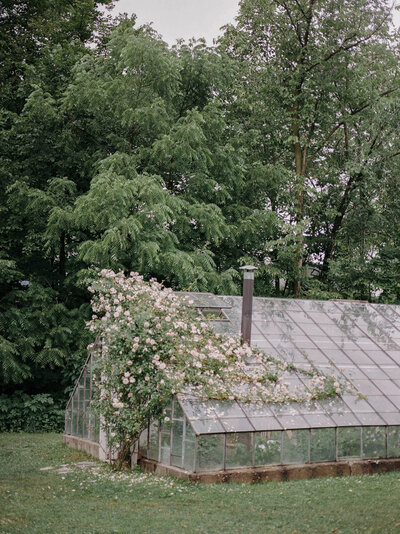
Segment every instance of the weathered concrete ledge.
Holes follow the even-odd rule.
[[[63,434],[62,437],[62,441],[69,447],[84,451],[96,458],[99,458],[99,443],[95,442],[89,440],[74,436]]]
[[[176,467],[159,464],[154,461],[143,458],[139,460],[139,464],[145,471],[161,475],[168,475],[191,481],[195,483],[211,483],[244,482],[253,483],[258,482],[277,481],[300,480],[324,477],[360,475],[366,474],[383,473],[391,471],[400,470],[400,458],[392,459],[355,460],[294,465],[279,465],[264,467],[257,467],[234,469],[223,471],[211,471],[200,473],[189,472]]]

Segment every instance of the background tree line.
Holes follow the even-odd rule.
[[[19,389],[20,395],[48,394],[45,403],[63,403],[82,365],[89,340],[84,324],[91,314],[86,288],[91,269],[98,267],[138,271],[146,277],[156,277],[174,288],[230,294],[240,293],[239,265],[252,262],[259,267],[256,288],[258,295],[311,298],[354,298],[394,303],[400,301],[399,162],[399,34],[392,24],[392,12],[384,0],[242,0],[236,25],[225,27],[217,47],[209,48],[201,40],[169,47],[151,27],[137,27],[134,19],[108,20],[102,9],[112,1],[72,0],[3,1],[0,10],[0,377],[4,412],[10,394]]]

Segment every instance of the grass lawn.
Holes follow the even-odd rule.
[[[357,477],[332,478],[282,483],[205,485],[194,486],[187,483],[131,471],[114,474],[108,466],[98,463],[94,466],[80,467],[76,463],[93,459],[62,445],[60,436],[52,434],[0,434],[0,530],[1,534],[92,533],[176,534],[183,533],[231,534],[296,533],[332,533],[337,534],[367,532],[383,534],[400,532],[400,473]]]

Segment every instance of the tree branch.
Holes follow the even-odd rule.
[[[328,134],[323,143],[310,155],[308,159],[308,163],[313,160],[314,157],[323,149],[327,142],[336,132],[339,128],[345,124],[345,117],[340,122],[336,124]],[[378,99],[382,98],[399,90],[399,88],[395,88],[393,89],[389,89],[383,92],[378,95],[377,99],[371,101],[366,103],[357,109],[353,110],[349,113],[349,117],[352,117],[356,115],[369,107]]]
[[[369,40],[381,29],[384,24],[389,18],[394,5],[393,3],[390,9],[389,14],[382,19],[381,23],[376,26],[369,34],[346,46],[343,46],[344,43],[352,37],[348,36],[344,39],[342,44],[337,49],[330,53],[319,61],[316,62],[310,66],[305,72],[309,72],[322,63],[329,61],[333,57],[339,53],[343,51],[347,51]]]

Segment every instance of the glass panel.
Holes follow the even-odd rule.
[[[86,412],[85,389],[85,370],[84,370],[80,379],[79,386],[79,409],[80,413],[79,420],[79,435],[83,438],[87,438],[86,423],[86,415],[85,410]]]
[[[71,427],[72,417],[71,406],[68,406],[67,410],[66,408],[65,419],[65,434],[71,434]]]
[[[183,436],[183,421],[175,421],[175,419],[172,423],[172,442],[171,461],[172,465],[174,465],[178,467],[182,467],[182,458]]]
[[[393,395],[400,395],[400,389],[395,383],[390,380],[375,380],[374,382],[377,387],[387,396],[390,397]]]
[[[90,406],[87,410],[87,414],[88,432],[88,439],[94,441],[96,440],[95,433],[96,418],[93,410]]]
[[[90,399],[91,388],[90,369],[86,368],[85,390],[85,399]]]
[[[244,417],[244,413],[238,403],[230,401],[210,401],[210,406],[212,406],[215,411],[217,416],[226,418],[235,417],[239,418]]]
[[[305,312],[301,311],[290,311],[292,312],[288,312],[288,314],[292,319],[292,320],[298,324],[303,324],[307,323],[312,324],[312,320]]]
[[[161,428],[161,445],[160,458],[160,462],[167,465],[170,465],[170,445],[171,439],[170,430],[170,426],[164,423]]]
[[[223,469],[223,463],[224,441],[224,435],[207,435],[199,436],[198,440],[197,455],[197,465],[199,470],[204,470]]]
[[[281,430],[281,426],[276,418],[272,416],[268,416],[270,417],[251,417],[250,420],[251,424],[254,426],[255,430],[261,431],[276,430]]]
[[[150,425],[149,439],[148,450],[148,458],[158,461],[159,455],[159,423],[156,421]]]
[[[368,378],[373,379],[386,379],[387,375],[377,366],[373,365],[369,366],[363,366],[362,369],[363,372]]]
[[[202,402],[197,399],[185,398],[180,401],[186,415],[190,420],[195,419],[206,419],[215,418],[216,416],[215,412],[212,406],[209,402]]]
[[[282,451],[282,464],[295,463],[305,463],[309,461],[309,430],[288,430],[283,432]]]
[[[83,427],[83,389],[80,385],[77,389],[77,415],[78,419],[77,430],[77,436],[82,437]]]
[[[178,419],[183,420],[184,416],[183,410],[182,409],[177,399],[174,399],[173,408],[173,419]]]
[[[315,365],[322,364],[328,364],[330,361],[320,350],[316,349],[308,349],[304,351],[304,354],[309,358],[307,359],[313,361]]]
[[[324,428],[335,426],[333,422],[327,415],[321,414],[307,414],[303,416],[309,424],[311,428],[317,427]]]
[[[393,363],[393,360],[382,351],[374,350],[375,351],[370,350],[366,350],[371,362],[377,365],[389,365]]]
[[[71,434],[73,435],[77,435],[77,419],[78,421],[77,412],[77,407],[78,409],[77,402],[77,390],[76,390],[73,395],[72,402],[71,423]]]
[[[382,366],[382,368],[389,377],[393,379],[400,379],[400,367],[386,366]],[[396,359],[399,360],[398,356]]]
[[[272,412],[269,408],[267,404],[258,404],[244,403],[240,406],[248,417],[254,417],[271,416]]]
[[[99,442],[100,424],[100,419],[96,416],[95,415],[94,422],[94,441]]]
[[[207,419],[203,420],[200,419],[196,420],[191,420],[191,423],[194,429],[197,434],[206,434],[224,432],[224,429],[219,421],[215,419]]]
[[[195,434],[188,420],[186,418],[185,425],[185,430],[184,453],[184,457],[183,468],[189,471],[193,471],[194,467],[194,448]]]
[[[368,396],[368,401],[372,406],[378,413],[391,412],[395,412],[394,406],[386,397],[380,396]]]
[[[293,403],[273,404],[271,405],[271,409],[274,414],[279,416],[284,415],[295,415],[299,414],[299,406],[295,403],[291,402]]]
[[[367,401],[354,395],[345,395],[344,394],[343,399],[351,411],[352,411],[358,414],[359,413],[364,413],[373,412],[374,410],[373,409]]]
[[[400,396],[390,396],[391,401],[400,411]]]
[[[86,366],[86,370],[87,378],[88,382],[86,383],[89,383],[91,379],[92,361],[92,357],[90,356],[87,361]]]
[[[222,334],[226,333],[230,335],[233,333],[239,334],[240,332],[240,327],[236,324],[233,323],[230,316],[231,316],[231,312],[229,311],[230,312],[224,311],[225,315],[227,316],[229,315],[228,321],[224,321],[212,322],[213,329],[218,333]]]
[[[141,432],[139,439],[139,450],[142,454],[143,456],[147,457],[147,442],[148,430],[147,428]]]
[[[253,433],[232,433],[226,435],[226,455],[225,464],[226,468],[230,468],[250,466],[252,465],[253,448]]]
[[[240,298],[236,297],[221,297],[209,293],[193,292],[186,291],[188,292],[182,292],[179,294],[188,299],[189,307],[193,308],[210,307],[219,307],[223,309],[230,309],[234,304],[236,308],[239,305],[235,303],[242,299]]]
[[[368,458],[382,458],[386,457],[386,427],[362,427],[363,457]]]
[[[89,396],[89,391],[85,389],[84,391],[85,397],[83,403],[83,427],[82,436],[85,440],[89,438],[89,426],[90,422],[89,417],[89,405],[90,401]]]
[[[400,425],[400,414],[397,410],[397,412],[389,413],[385,413],[381,414],[387,425],[391,426],[395,426]]]
[[[361,457],[361,431],[360,427],[351,427],[349,428],[337,428],[337,434],[338,458]]]
[[[352,381],[360,379],[366,379],[366,375],[360,370],[360,368],[352,366],[348,366],[350,367],[345,367],[341,369],[343,375],[347,378]]]
[[[362,414],[357,414],[357,417],[362,425],[371,426],[383,426],[386,424],[384,420],[379,416],[375,413],[360,413]]]
[[[226,431],[229,432],[253,431],[254,430],[248,419],[243,417],[243,418],[229,418],[220,419]]]
[[[318,462],[331,461],[335,460],[335,428],[320,428],[316,429],[311,429],[310,442],[310,462]]]
[[[221,308],[214,308],[210,307],[210,308],[203,307],[201,308],[197,308],[197,309],[200,313],[200,315],[204,317],[206,320],[213,321],[226,321],[227,317],[226,316]]]
[[[355,415],[351,413],[342,413],[344,414],[339,413],[335,414],[336,413],[333,413],[329,415],[331,416],[331,417],[338,426],[345,427],[345,426],[352,427],[359,425],[360,423],[359,421]]]
[[[308,422],[302,416],[298,415],[295,415],[291,416],[282,416],[278,417],[279,421],[282,425],[284,429],[292,429],[309,428],[310,426]]]
[[[400,427],[398,426],[394,426],[392,427],[388,427],[388,457],[400,457]]]
[[[163,412],[164,417],[169,417],[171,420],[172,416],[172,402],[169,402],[164,409]]]
[[[355,380],[354,384],[356,388],[361,394],[365,396],[380,395],[381,393],[379,389],[369,380]]]
[[[254,434],[255,438],[255,466],[261,465],[278,464],[281,462],[281,436],[283,434],[279,431],[273,431],[269,432],[257,432]]]

